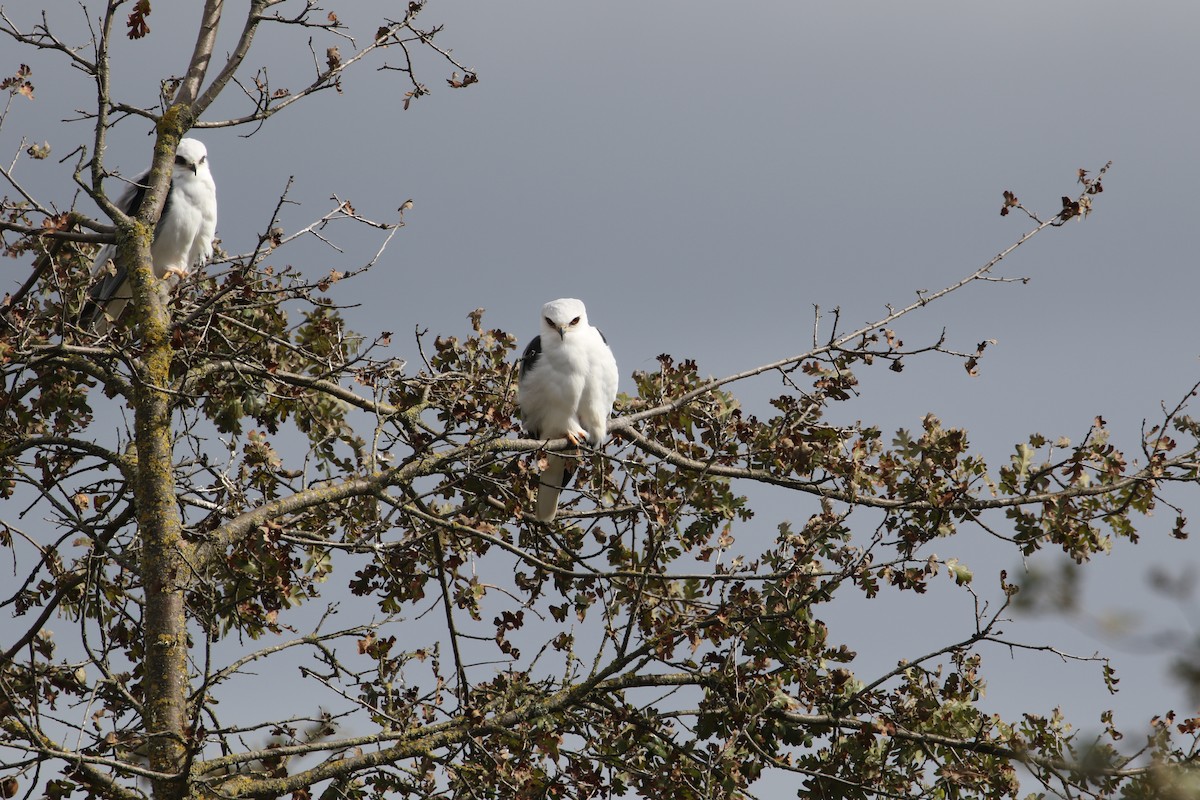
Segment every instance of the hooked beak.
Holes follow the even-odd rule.
[[[560,340],[565,339],[565,326],[555,326],[555,330],[559,331],[560,336]]]

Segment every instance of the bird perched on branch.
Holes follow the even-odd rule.
[[[193,138],[183,138],[177,148],[170,184],[151,247],[154,274],[157,279],[169,281],[168,288],[172,288],[195,267],[203,266],[211,258],[217,218],[216,191],[204,144]],[[100,334],[106,333],[120,316],[132,298],[132,290],[126,269],[115,262],[116,246],[109,244],[100,250],[92,266],[93,284],[89,290],[89,299],[80,317],[81,324]],[[114,204],[128,215],[136,215],[147,189],[150,174],[148,170],[136,178]]]
[[[518,401],[523,424],[530,437],[547,440],[565,438],[578,446],[584,438],[592,448],[602,447],[607,435],[607,424],[617,392],[618,370],[613,354],[601,332],[589,324],[584,304],[579,299],[565,298],[546,303],[542,308],[541,333],[530,342],[519,362]],[[559,494],[574,473],[561,453],[546,453],[546,465],[540,475],[535,517],[541,521],[552,521],[556,513]]]

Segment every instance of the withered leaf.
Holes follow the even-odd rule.
[[[151,31],[145,19],[151,14],[151,5],[150,0],[138,0],[135,5],[128,18],[128,38],[133,39],[139,39],[145,37]]]

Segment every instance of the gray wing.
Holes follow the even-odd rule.
[[[93,282],[88,291],[89,298],[80,314],[80,324],[84,327],[93,327],[102,319],[106,304],[115,297],[129,295],[128,290],[123,288],[127,281],[126,271],[115,263],[115,244],[104,245],[92,264],[92,276]],[[115,201],[115,205],[127,215],[133,215],[140,207],[146,193],[150,170],[146,170],[135,178]],[[161,218],[166,216],[171,202],[171,193],[169,187]]]
[[[546,522],[552,521],[556,517],[558,500],[562,489],[570,483],[574,473],[574,462],[556,453],[546,453],[546,468],[540,473],[537,494],[535,516],[539,521]],[[517,363],[519,384],[536,369],[542,350],[541,336],[537,335],[530,341]],[[536,439],[541,438],[542,432],[529,425],[527,420],[523,419],[523,423],[529,436]]]
[[[542,352],[541,336],[537,335],[529,343],[517,363],[518,369],[518,386],[530,374],[535,367]],[[528,434],[534,438],[540,438],[540,431],[531,429],[523,416],[522,421]]]

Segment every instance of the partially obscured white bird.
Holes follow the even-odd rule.
[[[216,190],[203,142],[185,137],[178,144],[171,180],[163,209],[156,227],[151,249],[154,275],[169,282],[167,288],[171,289],[195,267],[203,266],[211,258],[217,218]],[[115,245],[106,245],[97,255],[92,267],[93,284],[89,291],[89,301],[81,314],[81,323],[100,334],[106,333],[121,314],[132,298],[131,286],[125,269],[115,263]],[[136,177],[115,203],[125,214],[134,215],[141,205],[149,179],[149,170]]]
[[[591,447],[601,448],[607,436],[607,424],[617,392],[619,376],[614,356],[601,332],[589,324],[584,304],[579,299],[565,298],[546,303],[542,308],[541,333],[529,343],[519,363],[518,400],[523,426],[533,438],[549,440],[565,437],[576,445],[585,437]],[[570,479],[573,470],[568,470],[566,459],[558,453],[546,453],[546,467],[540,475],[536,512],[537,520],[550,521],[555,517],[560,490]]]

